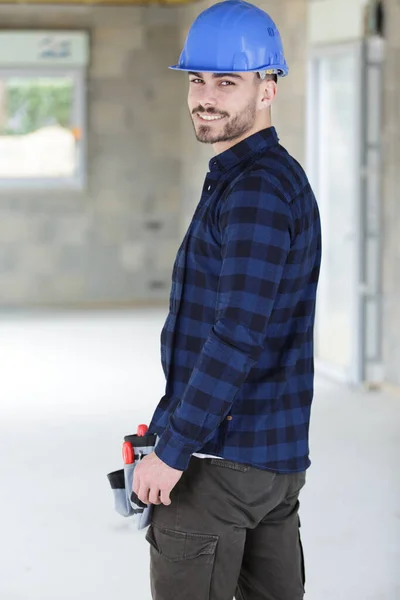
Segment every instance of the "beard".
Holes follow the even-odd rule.
[[[192,111],[192,121],[196,137],[199,142],[210,144],[232,141],[241,137],[253,128],[256,117],[256,102],[254,99],[246,108],[242,113],[230,118],[227,113],[219,112],[213,109],[209,110],[199,107]],[[193,117],[195,113],[203,113],[209,115],[224,115],[224,127],[218,131],[214,131],[216,125],[195,125]]]

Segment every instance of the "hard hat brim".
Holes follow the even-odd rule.
[[[278,71],[277,75],[280,77],[284,77],[288,75],[289,70],[288,67],[283,67],[280,65],[269,65],[261,66],[255,69],[239,71],[230,69],[226,69],[222,70],[200,67],[182,67],[178,64],[167,67],[172,70],[187,72],[191,71],[201,73],[205,72],[218,73],[223,73],[246,72],[256,72],[270,70],[274,70]]]

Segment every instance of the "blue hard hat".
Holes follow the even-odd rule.
[[[242,0],[226,0],[210,7],[200,14],[194,22],[189,32],[178,64],[169,68],[184,71],[209,72],[222,73],[255,71],[265,71],[284,76],[288,74],[288,68],[284,55],[283,46],[280,34],[274,22],[267,13],[255,6]]]

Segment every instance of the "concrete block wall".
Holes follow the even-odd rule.
[[[383,138],[383,351],[386,377],[387,381],[400,386],[400,205],[400,81],[399,77],[400,61],[400,3],[396,0],[386,0],[385,4],[386,18],[386,36],[384,83]]]
[[[180,81],[170,82],[167,66],[175,61],[179,48],[177,20],[178,10],[149,7],[50,7],[17,5],[0,7],[1,28],[68,29],[89,29],[91,40],[91,57],[87,82],[87,118],[88,122],[87,187],[86,191],[20,191],[0,190],[0,306],[95,304],[166,301],[169,293],[172,265],[179,241],[181,205],[180,181],[181,165],[179,90]]]
[[[87,187],[84,191],[0,191],[0,306],[63,305],[111,305],[156,302],[167,303],[175,253],[198,200],[212,148],[198,143],[195,138],[186,105],[187,79],[183,74],[169,71],[167,67],[177,61],[187,31],[197,14],[207,6],[205,1],[181,7],[137,6],[128,7],[66,6],[0,5],[0,27],[19,29],[87,29],[91,36],[91,62],[88,70],[87,91],[88,128]],[[260,6],[268,10],[281,28],[291,72],[290,77],[280,83],[279,96],[272,114],[282,142],[301,162],[304,156],[305,126],[306,0],[260,0]]]

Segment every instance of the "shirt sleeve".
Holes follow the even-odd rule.
[[[237,183],[226,199],[220,213],[219,222],[222,243],[221,247],[222,263],[219,281],[215,323],[203,347],[182,397],[155,449],[157,456],[168,465],[179,470],[185,470],[189,463],[191,455],[203,447],[230,411],[236,395],[262,351],[270,317],[290,248],[293,219],[289,203],[275,190],[262,174],[253,174]]]

